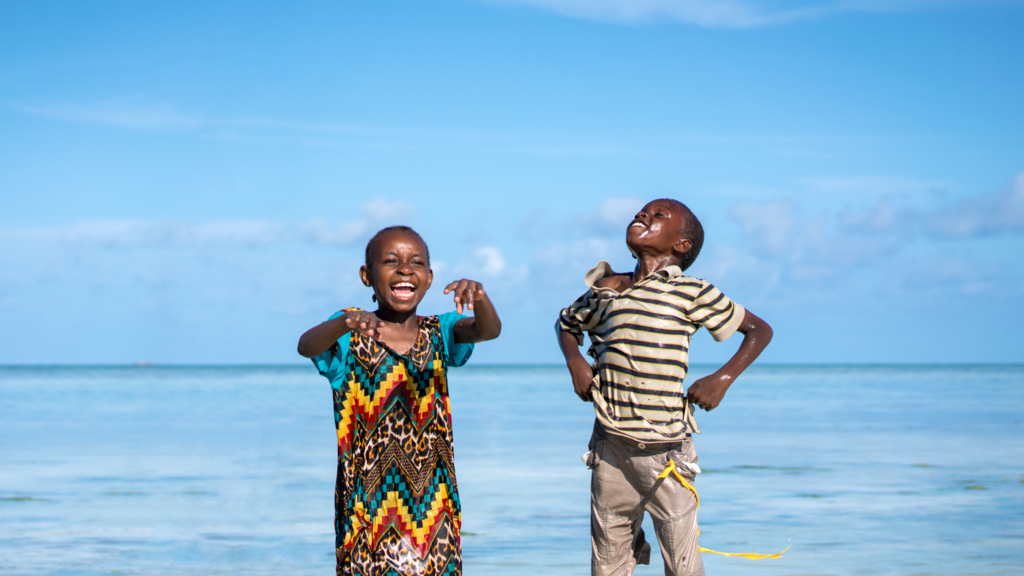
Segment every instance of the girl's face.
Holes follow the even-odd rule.
[[[401,313],[413,313],[431,285],[433,276],[426,257],[427,251],[423,243],[415,236],[403,231],[395,231],[380,237],[376,243],[371,262],[372,268],[361,267],[360,276],[364,284],[373,288],[381,308]]]

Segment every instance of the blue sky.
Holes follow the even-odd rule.
[[[583,292],[582,275],[601,258],[626,271],[633,265],[622,241],[626,224],[645,200],[669,195],[689,204],[705,224],[708,242],[690,273],[711,281],[776,327],[776,339],[763,358],[769,362],[1023,362],[1018,327],[1024,313],[1024,2],[934,0],[814,2],[719,0],[588,0],[424,1],[261,3],[5,2],[0,10],[0,363],[272,363],[300,361],[294,351],[298,334],[341,307],[372,305],[356,274],[367,237],[380,226],[409,222],[429,241],[438,284],[468,276],[487,285],[506,322],[503,336],[477,349],[477,362],[543,363],[559,361],[552,328],[557,311]],[[721,362],[739,345],[702,336],[694,343],[693,362]],[[452,307],[435,286],[421,311],[434,314]]]

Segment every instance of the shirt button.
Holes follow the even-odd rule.
[[[644,443],[638,443],[638,448],[641,449],[645,449],[646,447]]]

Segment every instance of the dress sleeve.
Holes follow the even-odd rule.
[[[723,341],[729,338],[738,328],[742,322],[745,314],[745,309],[739,304],[734,302],[709,282],[702,280],[703,286],[694,301],[693,305],[688,314],[689,319],[693,324],[705,327],[716,341]]]
[[[465,365],[469,359],[474,349],[474,344],[470,343],[456,343],[454,329],[456,323],[461,319],[469,317],[453,311],[438,316],[443,341],[448,359],[448,367],[460,367]]]
[[[567,332],[575,336],[579,345],[583,346],[583,332],[592,330],[600,321],[601,300],[594,289],[590,289],[572,304],[561,311],[555,326],[556,332]]]
[[[312,361],[321,375],[325,377],[331,382],[333,387],[335,381],[344,369],[347,358],[351,334],[349,331],[327,350],[321,354],[310,359]],[[344,314],[346,310],[341,310],[329,317],[328,320],[334,319]]]

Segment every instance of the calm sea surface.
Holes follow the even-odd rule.
[[[309,368],[0,368],[0,574],[333,574],[333,487],[336,453],[329,385]],[[701,545],[718,550],[769,553],[793,546],[781,559],[755,561],[704,555],[709,575],[914,574],[1024,574],[1024,367],[756,367],[742,377],[716,412],[698,415],[703,433],[696,441],[704,474],[699,476]],[[578,457],[585,451],[594,414],[572,394],[564,367],[476,367],[451,371],[457,472],[464,509],[465,572],[470,575],[589,575],[589,474]],[[662,574],[658,553],[635,574]]]

